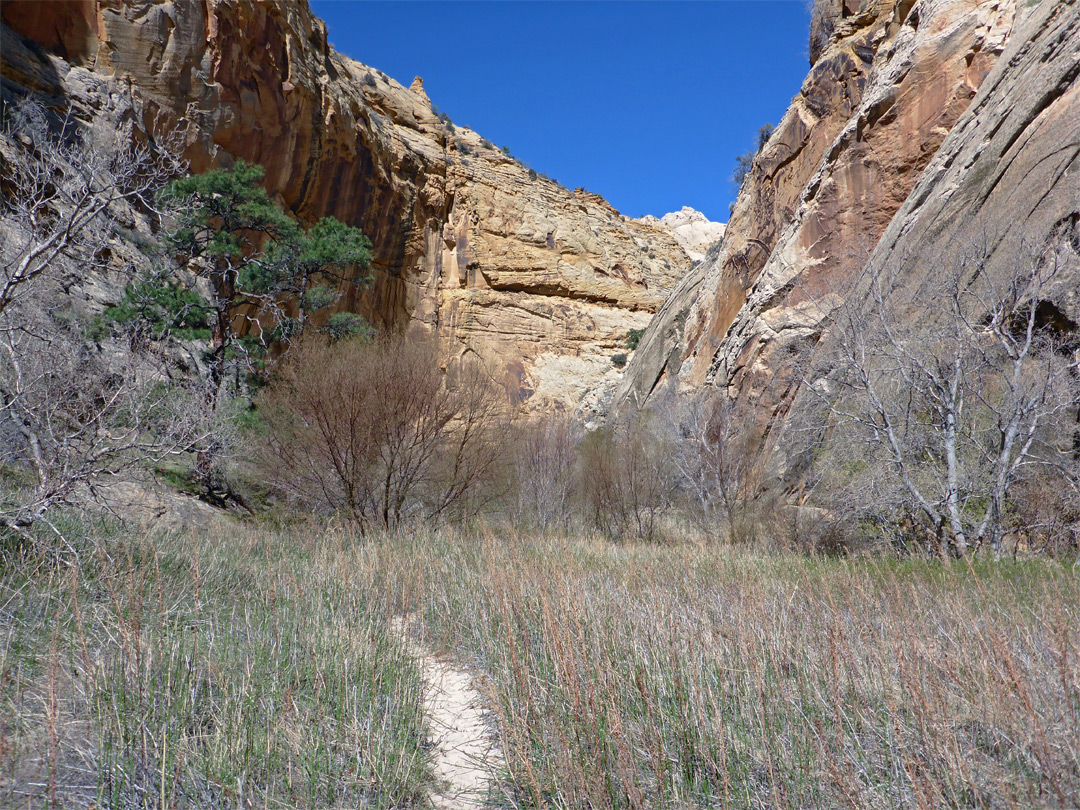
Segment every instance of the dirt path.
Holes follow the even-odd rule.
[[[415,641],[408,632],[408,621],[398,621],[398,628],[409,649],[421,666],[425,692],[424,705],[435,750],[434,773],[437,783],[432,799],[433,806],[439,810],[471,810],[488,806],[486,800],[492,786],[492,772],[498,769],[502,757],[496,742],[484,720],[481,695],[473,685],[473,676],[446,658],[433,655],[425,646]]]

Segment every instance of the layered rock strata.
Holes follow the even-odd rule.
[[[977,251],[985,273],[1004,272],[1010,264],[1052,256],[1058,270],[1040,305],[1055,328],[1076,331],[1080,316],[1080,94],[1080,0],[1017,3],[1010,0],[922,0],[890,1],[818,0],[811,38],[812,70],[782,124],[758,156],[722,243],[685,277],[651,324],[616,396],[620,414],[659,400],[661,391],[719,390],[735,401],[759,448],[758,467],[764,487],[782,490],[799,502],[812,449],[803,455],[797,433],[818,400],[808,392],[816,374],[828,372],[830,313],[841,303],[853,304],[851,281],[867,267],[892,267],[907,290],[920,290],[931,277],[946,272],[974,272],[957,258]],[[934,318],[936,301],[907,296],[888,303],[906,320]]]
[[[436,115],[420,80],[407,89],[385,75],[333,51],[323,24],[296,0],[131,3],[79,0],[47,3],[3,3],[2,92],[9,101],[31,93],[58,107],[72,102],[82,118],[107,114],[156,137],[179,130],[185,156],[195,171],[244,159],[265,166],[267,188],[304,221],[328,215],[363,228],[374,244],[374,286],[340,304],[380,324],[437,334],[458,355],[472,352],[493,364],[528,407],[573,407],[582,392],[614,372],[610,357],[621,350],[627,330],[643,327],[692,263],[672,231],[657,224],[627,219],[594,193],[568,190],[535,174],[473,132]]]
[[[782,416],[798,383],[800,371],[821,330],[821,307],[863,263],[958,119],[963,115],[1010,37],[1016,13],[1015,0],[821,0],[814,9],[811,45],[812,67],[796,99],[758,156],[741,191],[721,247],[685,278],[651,325],[616,397],[622,411],[642,405],[660,389],[694,390],[715,385],[747,407],[763,439]]]
[[[1080,324],[1080,19],[1080,0],[1062,0],[1030,5],[1020,11],[1010,42],[967,110],[954,127],[883,234],[869,260],[871,266],[896,268],[907,294],[894,296],[888,303],[894,318],[914,322],[936,317],[936,306],[918,295],[943,274],[958,274],[962,285],[973,284],[976,273],[992,278],[1008,278],[1040,261],[1049,282],[1039,288],[1038,314],[1044,325],[1060,334],[1075,334]],[[785,422],[779,422],[763,456],[771,478],[795,490],[812,454],[800,455]],[[791,413],[797,415],[817,406],[819,400],[808,391],[819,382],[813,377],[804,380],[793,398]],[[832,342],[826,329],[817,352],[827,358]],[[1072,414],[1060,433],[1066,437],[1075,427]],[[828,364],[816,363],[815,374],[828,372]]]

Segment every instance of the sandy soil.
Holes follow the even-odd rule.
[[[408,621],[401,621],[398,627],[410,650],[420,663],[425,689],[425,710],[435,751],[434,773],[438,783],[431,798],[433,806],[439,810],[470,810],[489,806],[487,800],[494,784],[492,775],[501,765],[501,755],[494,737],[484,718],[482,697],[475,687],[472,674],[445,657],[433,655],[425,646],[412,638],[408,631]]]

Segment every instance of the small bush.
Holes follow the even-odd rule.
[[[757,135],[757,151],[760,152],[764,147],[775,130],[775,126],[767,122],[759,128]]]
[[[732,182],[740,188],[752,169],[756,152],[749,151],[736,156],[736,165],[732,173]]]
[[[610,539],[652,541],[659,537],[660,521],[671,506],[674,490],[667,447],[649,428],[643,417],[629,425],[596,430],[586,436],[579,446],[580,489],[587,518],[597,530]]]
[[[612,356],[611,361],[616,368],[621,368],[625,367],[628,361],[628,355],[625,353],[619,353]]]

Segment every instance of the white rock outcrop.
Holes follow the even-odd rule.
[[[694,261],[701,261],[709,249],[723,238],[727,224],[711,221],[702,213],[688,206],[684,206],[680,211],[668,213],[659,219],[650,215],[641,218],[641,222],[667,229]]]

